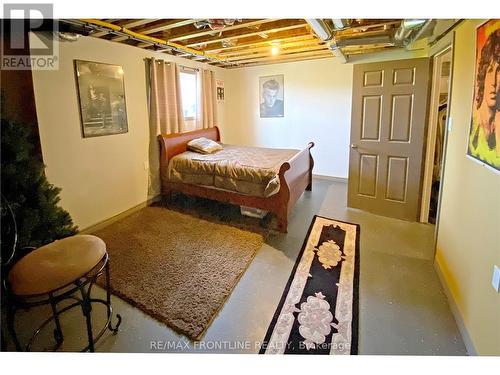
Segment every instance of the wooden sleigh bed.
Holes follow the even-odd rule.
[[[201,197],[242,206],[252,207],[268,211],[276,215],[278,224],[278,230],[287,233],[288,216],[296,202],[305,190],[312,190],[312,172],[314,163],[310,150],[315,144],[311,141],[306,148],[297,153],[289,160],[281,164],[278,175],[280,184],[278,192],[267,197],[254,196],[212,187],[169,181],[168,172],[169,161],[175,156],[187,151],[187,143],[193,139],[203,137],[219,142],[220,135],[218,127],[216,127],[188,132],[171,134],[162,134],[158,136],[161,148],[160,161],[160,169],[162,189],[162,193],[166,200],[170,200],[172,192],[180,192],[187,195]]]

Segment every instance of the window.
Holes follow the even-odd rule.
[[[197,108],[197,78],[196,71],[184,68],[181,69],[180,75],[181,97],[182,101],[183,113],[185,120],[193,120],[196,118]]]

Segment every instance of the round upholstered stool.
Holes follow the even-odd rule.
[[[117,314],[117,324],[113,327],[111,322],[112,312],[110,297],[109,266],[105,242],[93,235],[75,235],[51,243],[34,250],[14,264],[7,276],[6,290],[9,294],[10,300],[7,318],[7,324],[17,350],[23,350],[16,336],[14,325],[15,311],[20,308],[25,308],[49,303],[52,308],[52,316],[42,323],[31,338],[25,349],[29,351],[36,336],[50,321],[55,321],[54,336],[56,340],[56,349],[62,344],[63,338],[59,317],[63,313],[75,307],[80,307],[86,319],[88,346],[81,351],[94,351],[94,344],[103,335],[107,328],[116,333],[121,322],[121,317]],[[107,308],[107,320],[106,324],[97,335],[93,336],[91,315],[92,303],[103,303]],[[106,300],[91,297],[91,289],[97,278],[104,273],[106,274]],[[57,304],[66,299],[70,299],[76,301],[58,311]]]

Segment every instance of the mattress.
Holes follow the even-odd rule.
[[[177,155],[170,160],[168,167],[168,181],[213,187],[259,197],[268,197],[278,192],[280,187],[278,173],[281,165],[297,154],[300,150],[248,147],[223,144],[224,149],[211,154],[203,154],[187,151]]]

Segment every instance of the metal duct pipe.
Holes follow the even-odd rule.
[[[434,23],[434,20],[432,19],[428,19],[418,31],[412,36],[410,38],[405,44],[405,46],[406,46],[410,45],[421,37]]]
[[[59,32],[56,34],[61,40],[73,42],[78,40],[82,35],[77,33],[63,32]]]
[[[428,28],[431,24],[433,20],[431,19],[408,19],[402,21],[400,26],[394,35],[394,40],[396,45],[401,46],[406,46],[412,43],[421,37],[421,36]]]
[[[352,20],[348,19],[332,19],[332,21],[336,29],[339,30],[349,27],[352,23]]]
[[[322,41],[327,41],[331,39],[333,35],[332,36],[332,32],[322,19],[306,19],[306,21],[316,34]]]
[[[396,32],[395,35],[395,40],[398,41],[402,41],[410,36],[411,33],[417,28],[422,27],[422,25],[427,21],[424,19],[406,19],[401,22],[400,26]]]

